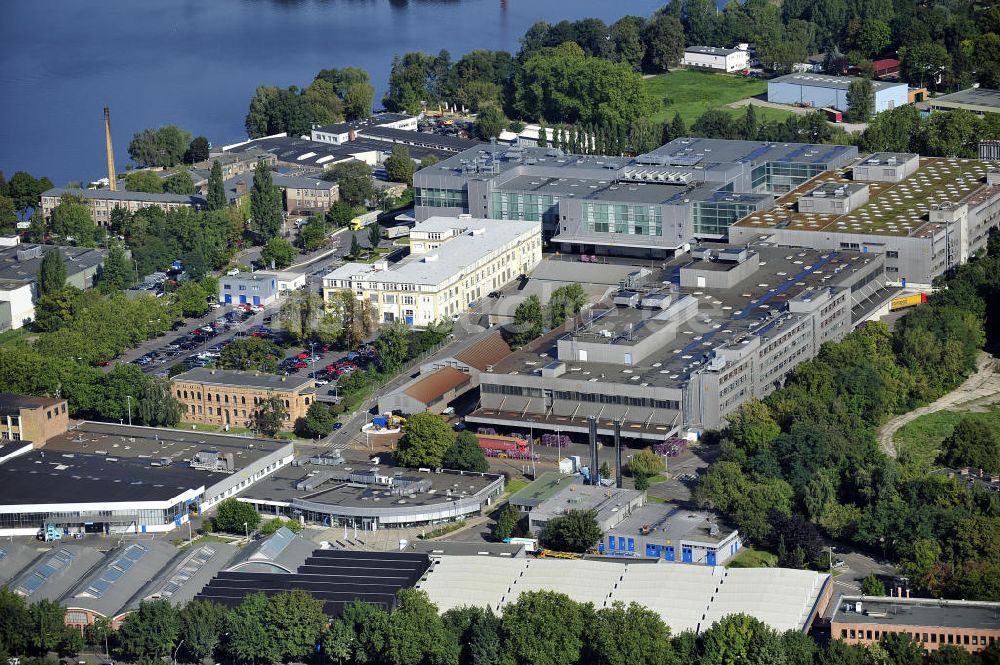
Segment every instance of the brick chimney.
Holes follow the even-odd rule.
[[[247,185],[245,181],[241,179],[237,181],[235,186],[235,190],[238,195],[246,194],[247,190]]]

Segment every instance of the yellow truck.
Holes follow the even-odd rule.
[[[898,297],[891,300],[889,307],[890,311],[895,311],[922,304],[927,302],[927,295],[923,293],[909,295]]]
[[[350,226],[353,231],[358,231],[376,221],[381,213],[378,210],[374,211],[368,212],[351,219]]]

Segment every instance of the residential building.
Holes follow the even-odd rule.
[[[751,213],[771,209],[776,194],[787,192],[824,171],[841,168],[857,158],[856,147],[735,141],[716,139],[679,139],[635,158],[571,155],[554,148],[535,148],[488,145],[461,153],[431,168],[419,170],[414,177],[416,219],[466,213],[483,218],[541,221],[544,236],[564,252],[604,255],[610,254],[648,258],[669,258],[695,238],[725,238],[730,224]]]
[[[1000,113],[1000,90],[994,90],[982,88],[971,88],[953,93],[930,98],[926,100],[931,111],[946,111],[958,109],[964,109],[980,115],[988,113]]]
[[[417,224],[410,232],[410,255],[399,262],[391,265],[384,261],[367,264],[349,263],[326,275],[323,280],[324,299],[328,300],[338,291],[348,290],[371,303],[380,322],[400,321],[408,325],[422,326],[463,313],[470,304],[531,271],[541,261],[541,228],[538,222],[512,222],[466,217],[433,217]]]
[[[29,443],[34,447],[43,447],[50,438],[66,432],[68,428],[67,400],[63,399],[1,393],[0,398],[0,444],[23,441]]]
[[[314,127],[309,135],[312,141],[327,143],[338,145],[353,141],[361,131],[373,128],[384,128],[412,132],[417,132],[419,117],[387,112],[376,114],[369,118],[365,119],[335,123],[327,125]]]
[[[650,503],[636,509],[627,517],[605,533],[598,549],[602,555],[660,559],[691,564],[712,566],[721,565],[738,553],[742,546],[738,531],[721,523],[717,517],[709,513],[684,509],[672,504]]]
[[[331,527],[346,527],[369,531],[449,523],[486,514],[504,491],[504,477],[500,475],[448,470],[433,471],[427,470],[386,469],[375,464],[356,468],[342,466],[340,455],[318,455],[302,461],[297,468],[284,470],[270,481],[242,495],[239,500],[251,504],[262,514],[289,517],[300,517],[308,523]]]
[[[41,200],[42,211],[46,218],[50,217],[53,209],[61,202],[63,196],[70,196],[82,199],[88,205],[93,222],[100,226],[108,226],[111,221],[111,212],[116,208],[121,208],[129,212],[135,212],[147,207],[157,207],[165,211],[169,211],[187,207],[200,210],[207,207],[207,200],[200,196],[163,193],[132,192],[124,190],[113,191],[106,189],[79,189],[53,188],[42,193]]]
[[[308,376],[282,376],[268,373],[194,368],[172,378],[172,393],[186,407],[185,420],[190,422],[240,427],[253,427],[255,417],[264,401],[277,396],[287,412],[282,425],[282,429],[291,430],[297,419],[305,416],[309,406],[315,398],[314,381]]]
[[[283,193],[283,211],[292,215],[307,215],[317,212],[326,212],[339,198],[339,186],[334,182],[315,177],[289,175],[272,172],[272,183]],[[253,186],[254,172],[243,172],[226,180],[224,186],[228,200],[231,205],[237,205],[249,196]],[[201,171],[196,174],[200,195],[207,197],[208,191],[208,172]]]
[[[841,111],[848,111],[847,93],[851,83],[861,79],[856,77],[836,76],[819,74],[793,73],[769,80],[767,98],[769,102],[819,108],[831,108]],[[874,109],[876,113],[909,104],[907,84],[903,83],[880,81],[872,81],[874,92]]]
[[[689,565],[659,561],[644,563],[595,559],[571,560],[482,556],[474,554],[436,556],[435,563],[417,585],[442,613],[460,605],[487,608],[497,614],[527,591],[549,591],[565,594],[577,602],[591,603],[598,609],[635,602],[658,614],[674,634],[690,630],[701,635],[723,617],[740,613],[752,616],[779,633],[791,630],[808,633],[815,617],[822,614],[828,604],[832,583],[830,575],[813,571],[776,568],[747,569]]]
[[[38,536],[54,541],[78,533],[126,534],[167,532],[188,522],[191,515],[208,509],[221,500],[239,493],[292,460],[292,446],[289,442],[168,429],[101,423],[81,422],[58,434],[43,432],[37,436],[49,436],[42,446],[0,461],[0,536]],[[39,482],[39,474],[44,471],[45,482]]]
[[[20,328],[35,318],[34,302],[37,298],[37,277],[42,259],[46,253],[57,249],[55,245],[21,244],[17,236],[13,236],[14,241],[0,245],[0,331]],[[108,254],[104,249],[60,246],[67,272],[67,284],[83,290],[94,286],[98,272]]]
[[[1000,640],[1000,603],[926,598],[910,598],[908,592],[906,597],[846,596],[838,596],[831,620],[831,637],[853,644],[877,644],[886,636],[893,633],[905,635],[920,645],[926,653],[935,651],[946,645],[963,649],[971,653],[978,653]]]
[[[228,180],[240,174],[254,171],[258,163],[262,161],[271,169],[275,166],[277,159],[275,155],[264,150],[252,148],[241,152],[221,152],[212,156],[203,166],[206,171],[210,170],[214,161],[219,161],[223,179]]]
[[[767,396],[796,365],[814,356],[824,342],[840,339],[895,291],[886,288],[885,256],[854,251],[793,250],[769,244],[701,246],[654,269],[637,270],[612,297],[493,365],[491,371],[480,374],[480,407],[466,417],[467,423],[581,434],[588,432],[587,416],[597,416],[599,436],[612,437],[615,419],[621,422],[621,436],[656,443],[692,430],[719,428],[728,414],[746,400]]]
[[[731,73],[748,69],[750,65],[750,55],[747,45],[743,44],[736,48],[730,49],[707,46],[689,46],[685,48],[684,55],[681,62],[682,65],[693,68],[706,68]]]

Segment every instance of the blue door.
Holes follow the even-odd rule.
[[[228,294],[224,294],[224,303],[227,304],[231,304],[232,302],[232,294],[226,293]]]
[[[413,325],[414,321],[414,317],[412,316],[404,316],[404,321],[406,325]]]
[[[627,544],[628,546],[628,551],[630,554],[635,552],[635,543],[633,538],[628,538]]]
[[[618,549],[624,551],[625,549],[625,537],[620,536],[618,539]]]
[[[675,561],[675,551],[674,546],[668,545],[663,548],[663,559],[670,561]]]
[[[709,551],[707,554],[707,564],[711,566],[716,566],[716,551]]]
[[[688,546],[682,546],[682,561],[685,563],[693,563],[693,557],[692,548]]]
[[[660,546],[655,544],[651,544],[647,543],[646,548],[646,556],[648,557],[659,558],[660,552]]]
[[[253,305],[260,305],[260,297],[256,295],[255,294],[252,298],[253,302]]]
[[[239,303],[242,304],[247,304],[247,300],[246,295],[240,295],[239,298]]]
[[[615,549],[615,537],[613,536],[608,536],[608,549],[612,551]]]
[[[146,525],[144,524],[142,525],[141,526],[141,533],[146,533]]]
[[[604,543],[602,542],[598,544],[598,553],[600,554],[604,554],[605,548]]]

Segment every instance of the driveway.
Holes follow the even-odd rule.
[[[908,423],[924,415],[944,410],[953,410],[963,407],[987,404],[1000,401],[1000,375],[997,371],[997,359],[987,352],[981,352],[977,362],[977,371],[957,388],[928,405],[890,419],[880,429],[878,433],[879,446],[886,455],[894,458],[898,454],[893,440],[897,431]]]

